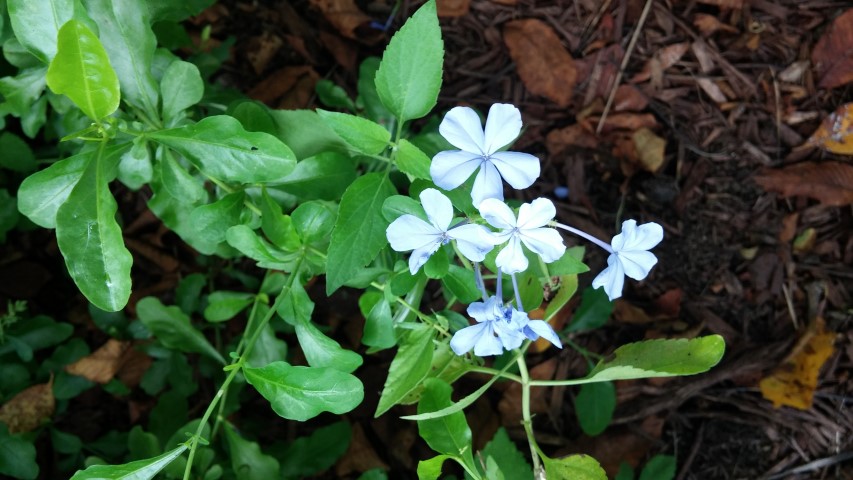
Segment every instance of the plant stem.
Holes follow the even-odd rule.
[[[610,245],[595,237],[587,233],[573,227],[556,222],[553,222],[555,226],[563,229],[581,237],[595,244],[605,250],[609,253],[613,254],[613,250]]]
[[[524,308],[522,302],[517,280],[515,273],[512,273],[511,276],[512,283],[516,301],[517,310],[524,312]]]
[[[532,425],[532,419],[530,411],[530,388],[532,384],[530,380],[529,374],[523,354],[518,356],[517,360],[517,364],[519,368],[522,388],[522,405],[523,425],[527,436],[532,458],[534,474],[534,478],[539,478],[538,473],[542,467],[540,463],[539,454],[540,450],[534,436]]]

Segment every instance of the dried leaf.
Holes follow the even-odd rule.
[[[739,9],[743,7],[744,0],[698,0],[698,2],[709,5],[714,5],[723,8],[735,9]]]
[[[759,386],[764,398],[771,401],[776,408],[784,405],[803,410],[809,409],[812,405],[814,392],[817,386],[818,378],[821,367],[833,354],[834,348],[835,333],[825,329],[825,323],[822,318],[817,317],[802,336],[787,359],[771,374],[760,381]]]
[[[638,159],[643,169],[652,173],[657,172],[663,166],[666,141],[649,129],[644,127],[636,131],[632,136],[638,155]]]
[[[271,61],[285,42],[278,36],[265,31],[263,34],[249,39],[246,56],[256,74],[260,74],[264,72]]]
[[[716,83],[711,80],[707,78],[696,78],[697,83],[702,89],[714,102],[719,103],[725,103],[728,99],[720,88]]]
[[[553,101],[559,106],[564,107],[570,104],[575,85],[577,74],[573,59],[562,45],[559,38],[549,25],[537,19],[524,19],[508,22],[504,28],[504,40],[509,50],[509,54],[515,63],[520,77],[528,90],[535,94],[543,96]]]
[[[125,358],[125,353],[131,345],[131,342],[110,339],[93,353],[78,360],[65,368],[67,372],[73,375],[81,376],[96,383],[105,384],[112,380],[115,375],[123,365]]]
[[[345,37],[353,39],[358,39],[356,31],[360,26],[370,23],[371,18],[360,10],[353,0],[310,0],[310,4],[321,11],[325,18]]]
[[[817,71],[819,80],[818,87],[827,88],[834,88],[853,81],[853,36],[853,9],[850,9],[835,19],[828,29],[818,41],[812,51],[811,59]]]
[[[736,33],[739,31],[730,25],[723,23],[715,15],[703,14],[695,14],[693,24],[699,30],[704,37],[708,37],[720,30],[731,33]]]
[[[546,147],[550,155],[556,155],[571,147],[577,147],[587,149],[593,149],[597,147],[597,142],[594,132],[584,128],[584,124],[578,123],[560,129],[556,129],[549,132],[546,137]]]
[[[779,192],[783,196],[806,196],[817,200],[821,203],[828,206],[843,206],[853,203],[853,165],[833,161],[820,163],[806,162],[779,169],[765,169],[755,177],[755,181],[766,190]]]
[[[52,389],[53,378],[47,383],[34,385],[20,392],[7,402],[0,409],[0,421],[6,424],[10,433],[19,433],[33,431],[53,415],[55,408],[55,400]]]
[[[834,153],[842,154],[853,155],[853,103],[847,103],[837,108],[833,113],[826,117],[819,127],[808,140],[809,143]]]
[[[437,0],[436,4],[437,10],[437,15],[442,18],[450,18],[464,16],[469,12],[470,4],[470,0]]]
[[[654,115],[650,114],[626,113],[613,113],[606,117],[601,131],[606,133],[615,130],[624,130],[635,131],[644,128],[654,128],[658,125]],[[596,126],[600,118],[597,116],[590,116],[587,121]]]
[[[632,85],[624,84],[618,87],[614,97],[613,108],[614,112],[632,111],[636,112],[644,110],[648,104],[648,98],[638,89]]]
[[[642,71],[635,75],[631,80],[632,83],[639,83],[648,80],[651,76],[655,63],[657,63],[661,71],[665,70],[672,66],[682,58],[685,53],[689,50],[690,46],[689,41],[680,43],[669,45],[657,51],[653,57],[646,63]]]

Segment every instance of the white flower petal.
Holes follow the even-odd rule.
[[[504,151],[490,154],[489,159],[493,162],[503,178],[508,183],[515,189],[523,189],[528,187],[534,183],[541,173],[540,160],[536,157],[530,154],[520,152]]]
[[[520,239],[531,251],[539,255],[547,263],[551,263],[561,258],[565,252],[566,248],[563,242],[561,235],[554,228],[544,228],[528,229],[520,231]]]
[[[435,242],[438,242],[442,232],[438,230],[432,225],[419,218],[412,215],[407,214],[399,217],[390,224],[386,230],[386,236],[391,246],[395,251],[404,252],[420,248]]]
[[[538,198],[529,203],[522,204],[519,210],[517,226],[521,229],[530,229],[542,227],[555,218],[556,214],[556,209],[553,203],[549,200],[545,198]]]
[[[521,130],[522,122],[520,111],[514,105],[508,104],[493,104],[490,108],[487,118],[485,129],[484,153],[489,155],[510,143],[517,138]]]
[[[495,321],[495,331],[504,349],[511,350],[519,347],[523,343],[525,336],[521,330],[514,328],[512,324],[508,323],[504,320]]]
[[[445,151],[439,153],[434,156],[430,166],[430,174],[433,181],[437,186],[446,190],[452,190],[465,182],[484,160],[481,156],[472,153],[461,151]]]
[[[510,208],[503,202],[497,199],[486,199],[478,205],[478,209],[482,217],[491,225],[496,228],[503,230],[513,230],[516,226],[516,219],[514,214]]]
[[[409,259],[409,265],[410,273],[413,275],[428,261],[429,257],[439,249],[441,245],[440,241],[435,242],[413,250]]]
[[[503,352],[502,342],[493,334],[493,328],[490,328],[487,334],[482,335],[474,346],[474,353],[478,356],[486,356],[501,355]]]
[[[492,321],[494,318],[494,308],[496,299],[494,296],[489,298],[486,302],[474,302],[469,305],[467,309],[467,313],[478,322],[483,322]]]
[[[536,334],[537,338],[542,337],[557,347],[562,349],[562,345],[558,335],[548,323],[542,320],[530,320],[525,327],[525,333],[529,330]],[[531,338],[531,340],[535,340],[535,338]]]
[[[473,349],[483,335],[487,334],[491,336],[488,326],[485,322],[480,324],[472,325],[464,328],[456,332],[453,336],[450,342],[451,349],[458,355],[462,355]]]
[[[425,211],[427,216],[434,227],[441,231],[447,231],[453,217],[453,208],[450,200],[444,195],[436,189],[429,188],[422,191],[419,196],[422,205]]]
[[[592,283],[593,288],[603,287],[605,292],[611,301],[621,297],[624,283],[624,271],[621,263],[616,254],[611,254],[608,258],[608,267],[606,268],[596,276]]]
[[[439,133],[450,143],[461,150],[472,153],[481,154],[485,154],[484,145],[484,132],[480,118],[474,110],[468,107],[453,107],[445,116],[439,126]]]
[[[629,277],[636,280],[643,280],[647,276],[651,269],[657,262],[657,257],[652,253],[647,251],[640,250],[636,251],[628,251],[616,252],[619,258],[625,273]]]
[[[649,250],[653,248],[662,241],[664,233],[662,226],[653,222],[639,225],[634,231],[633,229],[633,234],[626,241],[623,250]],[[628,222],[623,222],[623,231],[624,225]]]
[[[481,164],[480,169],[475,179],[471,194],[473,205],[477,206],[485,199],[491,198],[503,200],[503,185],[500,174],[492,162],[486,161]]]
[[[460,252],[468,259],[479,263],[485,259],[485,255],[493,249],[495,240],[490,231],[481,225],[467,224],[452,229],[447,232],[449,237],[455,239]]]
[[[513,236],[505,247],[499,253],[496,259],[496,265],[504,272],[509,274],[514,273],[521,272],[527,269],[528,265],[528,261],[522,249],[521,244],[517,236]]]
[[[611,247],[616,251],[620,251],[625,249],[626,244],[628,244],[633,236],[634,236],[637,224],[635,220],[628,220],[623,222],[621,232],[613,237],[611,241]]]

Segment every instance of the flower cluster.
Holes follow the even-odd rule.
[[[611,301],[621,296],[625,276],[638,280],[644,279],[658,260],[649,250],[663,239],[663,229],[656,223],[638,225],[633,219],[624,222],[620,233],[608,244],[582,231],[555,221],[556,208],[550,200],[541,197],[520,206],[517,216],[503,201],[503,180],[516,189],[528,188],[540,175],[539,158],[526,153],[501,151],[519,135],[522,125],[520,111],[512,104],[495,104],[490,108],[484,130],[477,112],[467,107],[457,107],[450,110],[439,126],[440,135],[460,150],[440,152],[433,159],[429,172],[435,185],[447,191],[459,187],[477,170],[470,197],[484,222],[493,228],[464,219],[454,224],[452,202],[437,189],[427,188],[419,195],[427,220],[411,214],[402,215],[389,225],[386,234],[392,249],[402,252],[411,251],[409,269],[413,276],[442,245],[453,242],[461,255],[473,262],[478,285],[484,301],[472,303],[466,311],[477,323],[457,331],[449,344],[458,356],[473,350],[477,356],[497,355],[519,347],[525,339],[535,340],[541,337],[562,349],[560,338],[546,321],[529,319],[522,306],[515,275],[526,270],[529,264],[525,249],[537,255],[546,263],[556,262],[564,255],[566,248],[556,227],[585,238],[609,252],[608,267],[593,280],[594,288],[603,287]],[[488,296],[483,283],[479,265],[493,248],[502,247],[495,259],[498,280],[496,295]],[[515,305],[505,304],[501,296],[501,273],[511,274],[515,291]]]

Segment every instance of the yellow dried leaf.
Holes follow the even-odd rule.
[[[0,407],[0,422],[7,424],[10,433],[22,433],[34,430],[53,415],[55,408],[55,398],[52,390],[53,378],[47,383],[34,385],[22,391]]]
[[[663,166],[666,141],[647,128],[643,127],[633,133],[632,137],[638,156],[639,162],[642,168],[649,172],[654,173],[658,171]]]
[[[833,344],[836,336],[834,332],[825,330],[825,321],[818,316],[812,323],[800,339],[789,357],[771,374],[760,381],[759,386],[764,398],[771,401],[776,408],[784,405],[803,410],[809,409],[812,405],[814,392],[817,386],[819,372],[822,366],[833,353],[834,349]]]
[[[853,103],[847,103],[838,108],[824,120],[817,130],[812,135],[807,142],[834,153],[840,154],[853,155]]]
[[[66,371],[73,375],[81,376],[96,383],[105,384],[112,380],[116,373],[121,367],[125,360],[125,353],[132,343],[114,339],[110,339],[96,351],[89,355],[80,359],[66,367]]]

